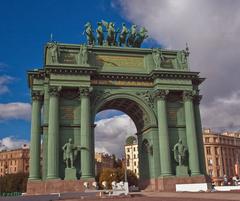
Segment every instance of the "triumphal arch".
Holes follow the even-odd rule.
[[[174,190],[176,183],[201,183],[205,181],[204,174],[205,170],[201,130],[202,132],[199,105],[201,98],[199,94],[199,85],[205,80],[199,77],[199,72],[191,72],[188,63],[188,48],[183,50],[168,50],[161,48],[141,48],[141,43],[146,37],[146,28],[134,33],[134,25],[124,36],[125,24],[119,38],[119,44],[115,37],[111,38],[111,24],[102,23],[107,27],[108,35],[105,39],[99,22],[97,40],[91,34],[91,25],[85,24],[85,30],[87,37],[87,44],[67,44],[52,42],[47,43],[44,50],[44,63],[42,68],[28,71],[28,80],[32,98],[32,116],[30,162],[30,170],[27,190],[28,194],[77,191],[83,190],[83,181],[94,181],[95,177],[94,152],[94,125],[95,116],[98,112],[108,109],[117,109],[129,115],[136,125],[139,151],[140,184],[141,188],[155,191]]]

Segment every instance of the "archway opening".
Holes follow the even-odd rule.
[[[141,169],[140,164],[144,164],[139,161],[142,160],[147,162],[150,160],[143,160],[144,155],[139,153],[142,152],[142,144],[137,141],[142,141],[142,133],[149,123],[149,114],[143,108],[140,104],[135,101],[125,98],[115,98],[104,102],[96,109],[95,124],[96,125],[94,134],[95,138],[95,174],[98,175],[101,171],[101,166],[99,169],[99,163],[103,158],[106,153],[106,164],[102,160],[103,168],[108,166],[114,168],[111,163],[111,156],[114,160],[118,159],[122,160],[122,168],[125,168],[129,170],[139,178]],[[129,145],[129,136],[134,136],[135,140],[133,140]],[[146,168],[149,164],[145,164]],[[148,172],[146,177],[149,177]],[[147,167],[146,170],[150,170]]]

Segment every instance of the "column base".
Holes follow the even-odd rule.
[[[29,180],[27,184],[27,189],[26,194],[29,195],[41,195],[53,193],[57,193],[76,192],[83,192],[85,191],[84,182],[89,182],[89,186],[90,190],[92,188],[93,190],[92,183],[94,180],[95,182],[95,179],[83,180],[66,180],[54,179],[50,180],[51,179],[43,181],[42,180],[38,181],[33,181]]]
[[[41,181],[41,180],[40,176],[39,178],[35,177],[29,177],[28,180],[35,181]]]
[[[59,180],[61,178],[54,176],[47,176],[47,178],[45,179],[50,180]]]
[[[168,176],[170,177],[163,176],[165,177],[162,176],[158,178],[154,178],[146,180],[141,181],[140,184],[140,189],[145,191],[156,192],[162,191],[165,192],[176,192],[176,184],[182,184],[207,183],[211,183],[210,177],[202,175],[197,175],[199,176],[179,176],[181,177],[175,176]]]

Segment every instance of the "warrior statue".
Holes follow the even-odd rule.
[[[76,149],[76,147],[72,144],[72,140],[70,137],[69,140],[62,148],[63,150],[63,159],[66,164],[66,168],[74,168],[73,164],[74,158],[74,154],[75,156],[74,152]],[[70,160],[70,164],[69,166],[69,162]]]
[[[129,32],[125,24],[126,23],[122,23],[122,30],[119,37],[119,46],[122,46],[123,43],[125,47],[126,45],[126,39],[127,35]]]
[[[87,37],[87,43],[90,45],[94,45],[95,41],[95,36],[94,38],[92,27],[90,23],[91,22],[87,22],[85,25],[85,33]]]
[[[161,64],[164,59],[164,57],[163,57],[161,49],[158,48],[158,49],[153,50],[152,54],[155,65],[156,68],[160,68],[161,66]]]
[[[179,137],[179,140],[177,144],[176,143],[173,149],[174,154],[174,158],[177,163],[179,163],[179,166],[182,166],[186,157],[186,149],[184,145],[183,146],[182,141]]]
[[[148,37],[147,32],[147,30],[143,27],[139,30],[141,31],[137,33],[136,36],[136,37],[133,43],[133,47],[135,47],[140,48],[142,43],[144,40],[145,39]]]
[[[131,28],[131,30],[127,40],[127,46],[133,46],[133,43],[135,39],[137,32],[137,25],[132,25]]]
[[[47,46],[49,50],[51,59],[51,63],[58,63],[58,47],[56,42],[52,42],[54,43],[51,43]]]
[[[102,19],[102,24],[106,27],[108,35],[107,33],[107,45],[109,46],[113,46],[115,42],[115,28],[114,28],[115,26],[113,22],[109,22],[109,23],[103,20]]]
[[[185,50],[184,50],[177,52],[177,54],[176,59],[178,64],[180,68],[181,69],[182,69],[186,66],[187,62],[187,54]]]
[[[102,25],[102,22],[98,22],[98,24],[97,22],[98,26],[96,30],[97,35],[97,39],[98,45],[101,45],[102,47],[103,43],[104,37]]]

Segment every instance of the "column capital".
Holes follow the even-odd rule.
[[[61,89],[60,87],[52,86],[50,86],[48,90],[48,92],[50,96],[59,96],[59,93]]]
[[[154,89],[154,96],[158,99],[164,100],[169,93],[169,90],[160,89],[156,89],[155,91]]]
[[[32,97],[33,102],[34,100],[41,101],[43,100],[43,93],[41,91],[37,91],[36,90],[32,91],[31,95]]]
[[[90,96],[91,90],[90,88],[79,88],[79,96],[81,97],[86,96]]]
[[[183,101],[186,101],[193,100],[193,99],[196,94],[196,92],[194,91],[189,91],[191,90],[187,91],[183,91]]]
[[[202,95],[195,95],[193,99],[194,103],[198,105],[199,105],[202,98]]]

